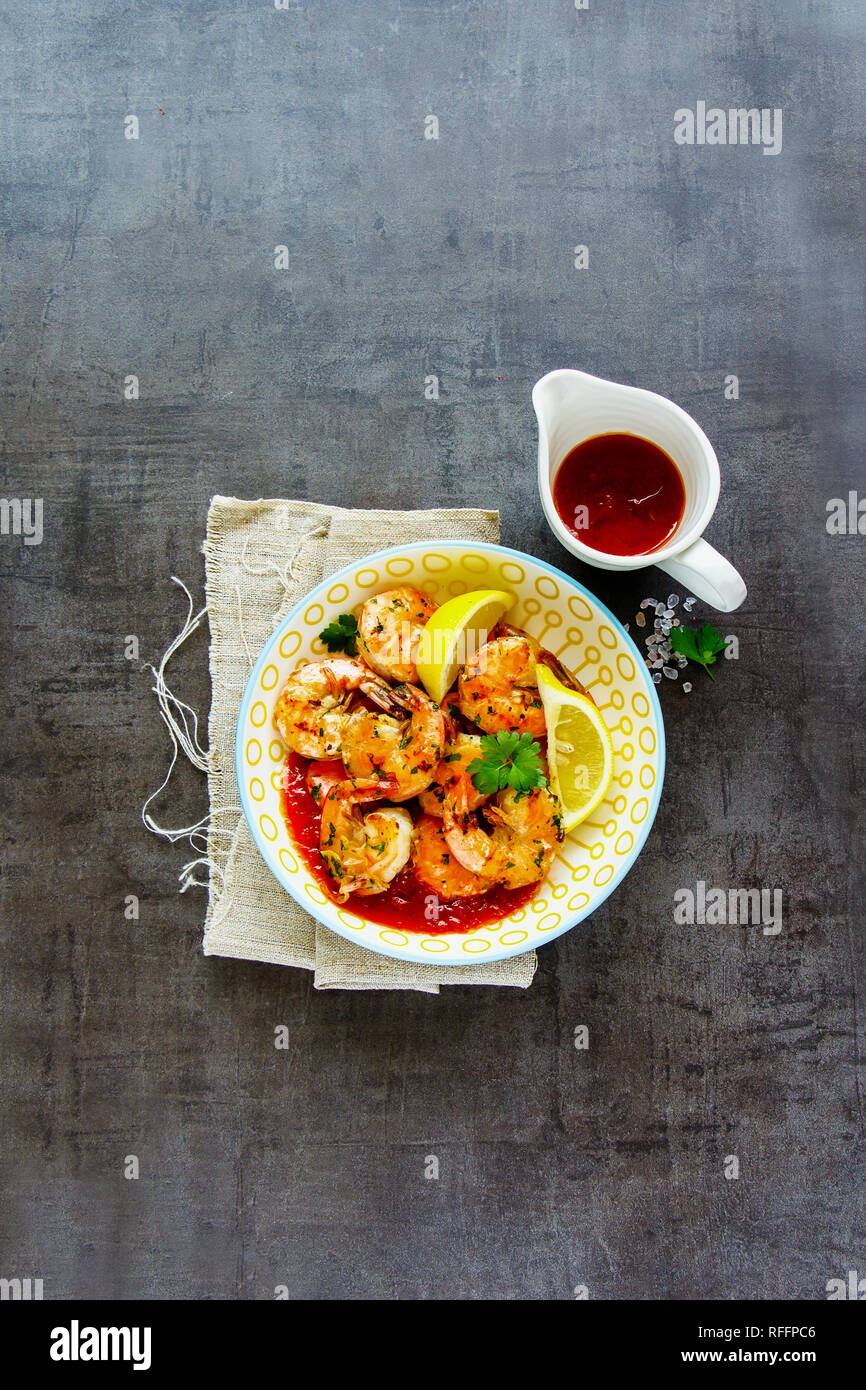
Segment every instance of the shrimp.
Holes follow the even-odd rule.
[[[484,807],[484,817],[493,828],[489,832],[482,827],[477,816],[450,813],[447,807],[443,818],[444,837],[448,848],[465,868],[487,881],[500,883],[508,888],[522,887],[541,880],[549,870],[558,844],[563,838],[558,800],[544,787],[535,787],[527,793],[519,793],[510,788],[498,793],[495,804]]]
[[[429,786],[440,762],[445,741],[445,722],[441,709],[419,688],[405,683],[388,690],[390,698],[387,714],[360,708],[345,718],[342,731],[343,760],[350,778],[359,783],[375,779],[381,782],[382,794],[398,802],[407,800]]]
[[[538,692],[536,669],[538,663],[547,665],[561,681],[569,687],[583,691],[583,687],[552,653],[541,647],[537,640],[522,630],[505,623],[499,623],[483,646],[462,668],[458,683],[459,706],[463,715],[479,729],[487,733],[517,729],[539,739],[547,734],[542,702]]]
[[[297,669],[285,684],[276,702],[273,719],[274,725],[289,748],[305,757],[313,759],[334,759],[340,757],[343,721],[354,695],[359,691],[380,703],[390,700],[390,690],[386,683],[358,660],[342,657],[331,657],[321,661],[306,663]]]
[[[543,707],[537,688],[535,654],[528,636],[514,634],[491,637],[461,669],[458,684],[459,707],[463,715],[479,729],[488,733],[515,729],[530,733],[534,738],[543,737],[546,730]]]
[[[364,603],[358,617],[357,645],[359,653],[371,668],[381,676],[393,682],[418,683],[417,663],[424,626],[437,608],[436,603],[423,592],[408,586],[401,586],[371,597]]]
[[[326,760],[322,761],[311,761],[308,766],[305,779],[307,787],[315,801],[321,805],[333,786],[347,780],[346,770],[342,762],[338,760]]]
[[[336,885],[338,901],[344,902],[350,893],[366,896],[382,893],[407,863],[412,851],[412,818],[404,808],[391,806],[377,806],[366,814],[360,809],[363,802],[377,799],[382,793],[379,785],[356,786],[349,781],[332,785],[325,799],[321,816],[320,849],[323,860]]]
[[[476,896],[487,892],[493,885],[492,881],[464,867],[449,848],[446,842],[442,820],[423,814],[416,823],[414,848],[412,865],[417,879],[444,901],[455,897]]]
[[[476,791],[468,772],[469,765],[481,755],[481,740],[478,736],[456,732],[446,743],[444,756],[436,769],[433,780],[428,788],[420,793],[419,800],[423,811],[430,816],[443,818],[446,803],[461,813],[472,812],[478,809],[487,799],[486,795]]]

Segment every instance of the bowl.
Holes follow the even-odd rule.
[[[626,876],[644,845],[658,808],[664,772],[665,738],[659,699],[644,660],[622,625],[596,597],[564,572],[527,554],[494,544],[429,540],[383,550],[333,574],[306,595],[281,622],[258,657],[241,699],[236,738],[236,773],[243,812],[263,860],[286,891],[319,922],[350,942],[397,960],[455,965],[509,958],[541,946],[568,931],[591,914]],[[500,920],[469,933],[404,932],[366,919],[330,900],[294,845],[281,815],[280,777],[287,750],[272,724],[273,709],[283,684],[298,664],[328,655],[317,634],[341,613],[356,611],[369,596],[403,583],[422,589],[438,602],[475,588],[506,589],[517,599],[506,620],[527,630],[557,655],[591,693],[612,736],[615,773],[607,796],[594,814],[566,837],[530,904]]]

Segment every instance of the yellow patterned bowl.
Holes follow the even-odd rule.
[[[459,964],[502,959],[535,949],[565,932],[592,913],[626,875],[643,847],[658,808],[664,772],[664,728],[656,691],[642,657],[618,620],[588,591],[563,572],[528,555],[496,545],[455,542],[417,542],[380,552],[336,573],[310,592],[288,615],[266,644],[252,671],[241,702],[236,739],[236,771],[244,815],[263,858],[279,882],[313,917],[349,941],[395,959],[423,963]],[[430,594],[437,602],[478,587],[504,589],[516,594],[517,603],[507,616],[549,647],[590,691],[610,731],[614,749],[614,776],[608,795],[593,816],[566,837],[547,876],[529,905],[508,917],[467,934],[407,933],[369,921],[332,903],[297,853],[281,815],[279,778],[286,751],[272,724],[273,707],[284,682],[300,663],[328,655],[317,634],[341,613],[357,610],[372,595],[396,584],[410,584]]]

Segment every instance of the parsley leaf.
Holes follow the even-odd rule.
[[[474,787],[485,796],[509,787],[524,795],[535,787],[547,785],[540,754],[540,746],[529,733],[502,731],[496,734],[483,735],[481,739],[482,756],[473,760],[467,769]]]
[[[357,620],[351,613],[340,615],[338,621],[331,623],[320,632],[319,636],[330,652],[337,651],[342,651],[351,656],[356,655],[356,641],[358,630]]]
[[[716,628],[708,623],[696,631],[681,627],[672,629],[670,633],[671,646],[674,651],[703,666],[710,678],[715,680],[708,666],[715,663],[717,655],[725,650],[726,643]]]

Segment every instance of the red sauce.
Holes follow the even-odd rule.
[[[291,839],[312,874],[333,903],[368,920],[385,926],[427,935],[470,932],[498,921],[528,904],[534,896],[537,884],[518,889],[495,888],[483,895],[438,901],[437,920],[426,920],[424,911],[434,890],[420,882],[410,867],[398,875],[385,893],[369,896],[351,895],[340,905],[333,890],[333,882],[319,854],[320,809],[305,783],[309,761],[291,752],[285,764],[281,797],[281,810]],[[345,776],[341,763],[335,763],[334,770]]]
[[[584,441],[569,452],[559,467],[552,486],[555,509],[568,529],[584,544],[612,555],[640,555],[662,547],[672,536],[683,517],[686,493],[678,467],[665,451],[650,441],[628,433],[599,435]]]

